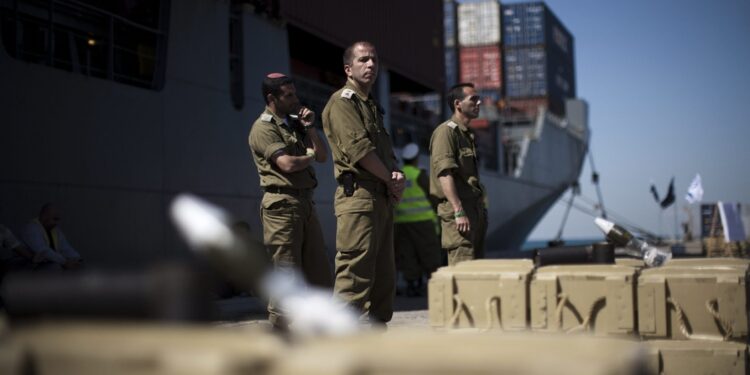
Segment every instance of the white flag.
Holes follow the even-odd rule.
[[[692,204],[701,201],[704,192],[702,186],[701,182],[701,178],[699,174],[696,174],[689,187],[687,193],[685,197],[688,203]]]

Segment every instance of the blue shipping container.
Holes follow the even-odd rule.
[[[504,82],[506,96],[510,98],[523,98],[547,96],[553,98],[571,98],[576,97],[574,68],[571,61],[567,61],[560,53],[543,46],[508,48],[504,49]]]
[[[445,85],[446,89],[457,83],[458,76],[458,72],[457,53],[456,48],[445,47]]]
[[[551,48],[556,48],[565,59],[574,60],[574,42],[573,37],[567,29],[544,3],[540,2],[528,3],[504,4],[502,10],[503,40],[505,47],[514,47],[540,45],[547,45]]]

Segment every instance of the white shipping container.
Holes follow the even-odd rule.
[[[500,43],[501,38],[500,3],[495,0],[489,1],[460,3],[457,10],[458,16],[458,37],[459,45],[463,47],[496,44]]]

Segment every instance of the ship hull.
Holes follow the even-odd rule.
[[[247,144],[248,130],[265,105],[259,93],[260,77],[271,71],[290,71],[288,50],[275,47],[288,45],[288,34],[282,25],[249,12],[242,15],[244,23],[244,49],[249,59],[244,66],[245,103],[239,110],[233,106],[229,79],[230,67],[226,44],[213,41],[208,35],[227,41],[229,4],[218,2],[172,2],[163,87],[157,90],[144,89],[18,59],[0,47],[0,105],[4,136],[0,138],[0,158],[6,162],[0,180],[0,221],[18,233],[45,202],[57,202],[64,214],[62,226],[68,238],[90,264],[113,265],[144,265],[163,259],[188,256],[186,246],[178,237],[166,213],[171,200],[182,191],[197,194],[227,209],[238,220],[248,222],[255,236],[261,238],[259,206],[262,194]],[[578,176],[586,147],[586,138],[575,138],[566,128],[545,119],[527,140],[523,162],[516,175],[486,170],[481,177],[490,194],[488,242],[490,250],[517,249],[550,206]],[[329,255],[334,256],[336,221],[333,208],[333,195],[336,187],[331,161],[315,166],[319,184],[314,195]],[[201,14],[203,21],[196,25],[195,14]]]

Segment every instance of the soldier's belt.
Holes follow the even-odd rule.
[[[373,193],[387,193],[387,186],[383,182],[367,180],[356,180],[356,188],[362,188]]]
[[[264,188],[265,192],[268,193],[278,194],[282,194],[300,197],[308,197],[312,196],[313,190],[311,189],[298,189],[286,187],[270,186]]]

